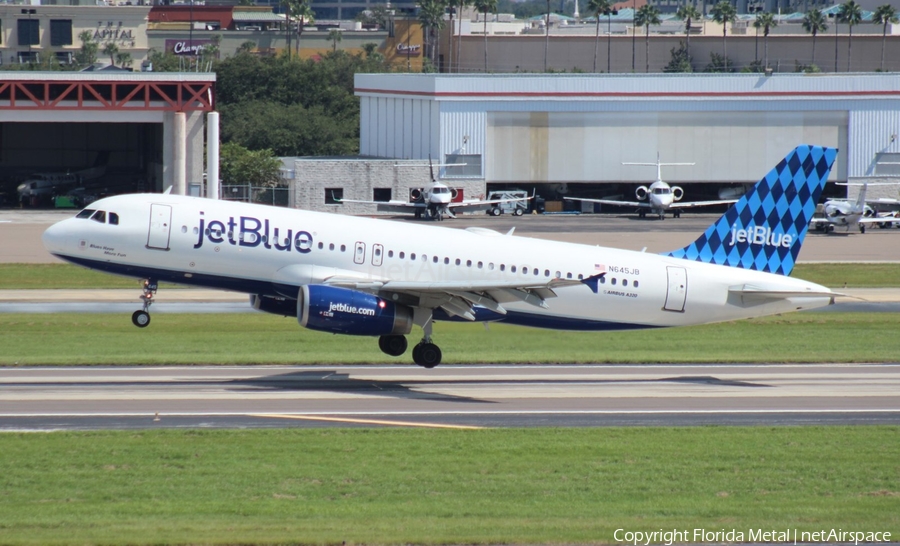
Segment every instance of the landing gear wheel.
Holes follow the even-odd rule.
[[[646,212],[642,210],[640,210],[639,213],[639,218],[643,218],[642,219],[646,217]]]
[[[681,212],[680,211],[677,211],[673,212],[673,217],[676,218],[680,218],[681,214]]]
[[[864,224],[860,223],[859,226],[859,230],[861,234],[864,234],[866,231],[866,227]]]
[[[132,321],[134,325],[140,328],[143,328],[149,325],[151,319],[149,313],[142,310],[138,310],[133,313],[132,317]]]
[[[415,346],[413,350],[413,359],[416,364],[428,369],[434,368],[436,366],[441,363],[442,353],[438,346],[432,343],[427,343],[423,342]]]
[[[401,335],[384,335],[379,337],[379,348],[386,354],[392,356],[400,356],[406,352],[408,345],[408,343],[405,337]]]

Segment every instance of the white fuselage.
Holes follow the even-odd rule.
[[[131,276],[256,293],[271,292],[274,286],[317,284],[332,276],[388,281],[440,282],[445,281],[507,281],[519,279],[587,278],[605,270],[606,274],[596,293],[584,284],[555,288],[557,297],[548,299],[549,310],[522,302],[505,304],[511,322],[569,329],[610,329],[688,325],[732,320],[824,306],[832,301],[828,296],[769,299],[744,297],[728,289],[748,285],[766,290],[828,292],[819,285],[778,275],[639,252],[502,235],[486,230],[463,230],[170,195],[149,194],[111,197],[93,203],[90,208],[116,214],[118,225],[71,217],[49,228],[43,242],[51,253],[89,267]]]
[[[654,211],[668,211],[674,201],[674,194],[668,184],[662,181],[657,181],[651,185],[648,189],[647,195],[649,204]]]

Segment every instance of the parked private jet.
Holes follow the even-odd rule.
[[[839,227],[848,232],[856,226],[860,233],[865,233],[867,225],[875,224],[884,227],[889,227],[896,220],[892,217],[878,216],[875,210],[867,205],[866,193],[869,184],[863,183],[857,198],[855,202],[843,199],[831,199],[816,208],[818,213],[811,221],[811,225],[818,231],[833,232]],[[845,183],[838,183],[838,185],[852,185]]]
[[[687,208],[735,203],[738,199],[724,199],[709,201],[681,202],[684,192],[680,186],[671,186],[662,180],[661,170],[662,166],[691,166],[695,163],[663,163],[659,161],[659,153],[656,163],[627,162],[621,165],[638,166],[657,166],[657,180],[648,187],[643,185],[638,187],[635,193],[638,201],[626,201],[606,199],[575,198],[565,197],[565,200],[580,201],[621,206],[630,206],[637,207],[639,215],[643,219],[646,215],[648,210],[657,216],[661,220],[665,218],[665,213],[671,210],[675,218],[680,217],[681,209]]]
[[[413,362],[430,369],[440,363],[443,355],[432,337],[435,320],[498,321],[536,327],[576,330],[614,330],[682,326],[748,318],[826,306],[838,295],[823,286],[789,277],[837,152],[834,148],[798,146],[692,244],[661,255],[505,235],[482,228],[459,230],[425,225],[412,230],[407,223],[163,194],[133,194],[100,199],[73,217],[51,226],[43,235],[44,245],[56,257],[96,270],[144,279],[143,306],[131,316],[135,325],[146,328],[158,281],[246,292],[254,309],[297,318],[300,326],[324,332],[378,337],[381,351],[398,357],[408,349],[406,336],[417,325],[425,335],[412,351]]]

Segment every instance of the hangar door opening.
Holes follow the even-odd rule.
[[[163,127],[161,123],[5,122],[0,124],[0,200],[8,206],[21,205],[28,207],[81,207],[87,202],[108,195],[160,190],[163,168]],[[28,181],[35,191],[21,193],[17,187]]]

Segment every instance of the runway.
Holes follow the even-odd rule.
[[[234,428],[259,427],[407,426],[441,428],[566,426],[781,425],[835,424],[900,424],[900,365],[747,365],[442,366],[431,371],[412,366],[275,367],[271,366],[226,367],[0,368],[0,430],[127,429],[194,427]]]

